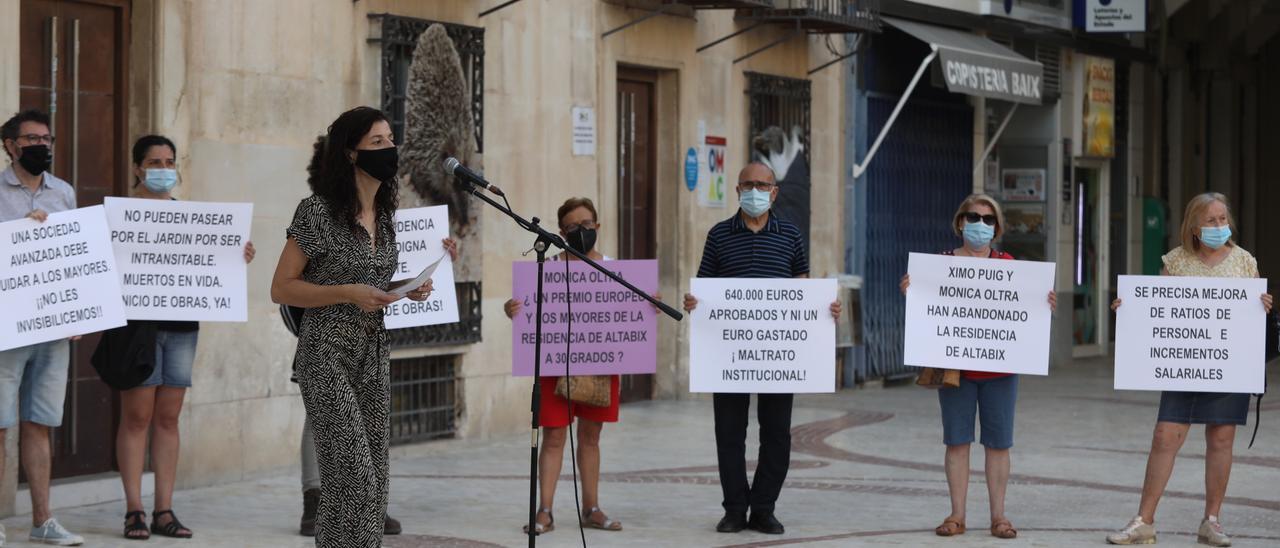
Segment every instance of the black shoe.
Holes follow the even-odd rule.
[[[736,533],[744,530],[747,526],[746,512],[727,512],[716,527],[717,532],[724,533]]]
[[[402,527],[400,522],[394,518],[390,517],[389,515],[385,515],[384,520],[384,535],[400,535],[402,532]]]
[[[771,511],[769,512],[752,512],[748,525],[750,529],[757,531],[761,533],[779,535],[785,532],[784,526],[779,522]]]
[[[300,521],[300,535],[310,537],[314,537],[316,533],[316,519],[320,494],[320,489],[308,489],[303,492],[303,514]]]

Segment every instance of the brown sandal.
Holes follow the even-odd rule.
[[[966,525],[951,518],[947,518],[935,530],[935,535],[946,537],[961,535],[966,532]]]
[[[555,527],[554,518],[550,509],[543,508],[538,510],[537,514],[546,514],[549,518],[549,522],[545,524],[535,522],[534,533],[535,536],[554,531]],[[526,523],[522,528],[524,534],[529,535],[529,527]]]
[[[593,507],[583,515],[583,523],[588,527],[608,531],[622,531],[622,523],[611,519],[597,507]],[[590,518],[598,512],[603,518],[603,522],[598,523]]]
[[[993,523],[990,529],[992,536],[1002,539],[1013,539],[1017,537],[1018,532],[1006,518]]]

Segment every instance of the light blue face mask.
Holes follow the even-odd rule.
[[[753,189],[740,192],[740,208],[750,216],[754,218],[759,217],[769,210],[771,204],[770,197],[770,192]]]
[[[148,189],[153,192],[162,194],[170,191],[177,184],[178,176],[176,169],[146,169],[143,182]]]
[[[982,222],[966,222],[962,232],[964,239],[972,248],[979,249],[988,245],[993,239],[995,232],[995,228]]]
[[[1229,226],[1225,226],[1211,227],[1207,226],[1201,228],[1200,240],[1211,249],[1217,250],[1230,240],[1232,234]]]

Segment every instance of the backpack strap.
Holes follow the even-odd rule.
[[[1256,439],[1260,424],[1261,410],[1261,403],[1263,394],[1255,394],[1255,426],[1248,448],[1251,449]]]
[[[1250,441],[1248,448],[1251,449],[1256,438],[1260,424],[1261,410],[1261,401],[1267,390],[1267,382],[1264,374],[1264,389],[1263,393],[1255,394],[1255,428]]]

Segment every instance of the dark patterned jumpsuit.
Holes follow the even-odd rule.
[[[389,354],[382,312],[364,313],[352,303],[308,309],[302,319],[294,368],[308,415],[313,423],[314,440],[321,474],[321,498],[318,511],[316,545],[321,547],[380,548],[388,494]],[[308,260],[301,279],[317,285],[363,284],[386,289],[398,259],[390,213],[377,219],[376,245],[371,245],[367,231],[359,228],[353,231],[345,220],[336,219],[323,199],[314,195],[301,201],[286,234],[296,242]]]

